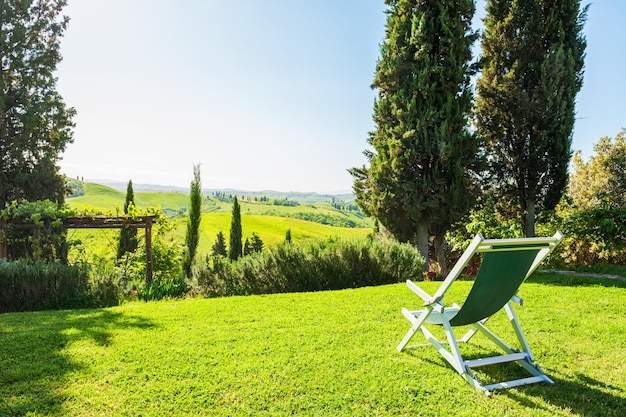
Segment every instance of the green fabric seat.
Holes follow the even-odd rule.
[[[538,382],[553,383],[534,362],[530,349],[511,305],[511,300],[521,305],[521,300],[516,294],[520,286],[550,253],[564,236],[558,231],[554,236],[545,238],[507,239],[484,239],[480,234],[475,237],[435,294],[431,296],[410,280],[407,280],[407,286],[423,300],[423,308],[413,311],[403,308],[402,313],[413,325],[398,346],[397,351],[408,349],[407,344],[418,330],[422,332],[428,342],[434,346],[465,380],[481,391],[488,393],[495,389],[504,388]],[[459,276],[471,258],[483,253],[480,268],[469,293],[461,306],[444,307],[445,296],[446,292]],[[472,368],[505,362],[517,362],[533,376],[489,385],[483,385]],[[465,361],[462,356],[458,346],[458,342],[467,342],[479,331],[504,351],[504,355]],[[501,310],[505,310],[520,348],[514,348],[486,327],[485,322]],[[426,328],[426,324],[444,326],[450,351]],[[455,337],[453,327],[471,325],[470,329],[460,340]]]

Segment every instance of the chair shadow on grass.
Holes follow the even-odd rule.
[[[527,385],[510,389],[496,390],[493,395],[502,395],[510,398],[524,407],[531,409],[542,409],[551,413],[559,412],[551,407],[560,410],[569,410],[572,414],[582,416],[622,417],[626,408],[626,392],[623,388],[605,383],[581,373],[573,375],[560,375],[558,370],[552,369],[544,369],[545,373],[556,383],[553,385],[542,383]],[[447,362],[433,351],[432,347],[425,346],[414,350],[406,351],[416,359],[429,364],[429,366],[446,368],[456,378],[459,388],[475,390],[467,384]],[[482,379],[506,380],[507,377],[518,378],[524,376],[524,370],[518,365],[511,363],[505,364],[491,365],[480,369],[478,376]],[[464,355],[466,359],[472,359],[484,357],[484,353]],[[417,353],[421,348],[430,353],[424,355]],[[476,396],[484,396],[481,392],[476,391]],[[494,350],[491,354],[499,353]],[[489,354],[489,349],[484,350]]]
[[[626,392],[619,387],[613,386],[582,374],[577,374],[573,376],[558,376],[557,372],[549,369],[545,372],[555,381],[554,385],[537,384],[532,386],[524,387],[518,390],[508,390],[502,393],[526,407],[547,409],[545,402],[561,409],[571,410],[572,414],[584,416],[622,417],[626,408]],[[538,398],[542,399],[545,404],[539,403]]]
[[[113,329],[149,329],[156,326],[150,321],[143,317],[103,309],[97,310],[48,311],[41,312],[0,315],[0,417],[15,417],[29,414],[63,416],[63,395],[60,389],[63,380],[76,372],[83,370],[89,366],[74,360],[64,352],[67,347],[77,342],[91,341],[99,346],[106,347],[111,346]]]

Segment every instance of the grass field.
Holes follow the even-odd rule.
[[[242,214],[243,241],[254,233],[258,234],[266,247],[285,240],[286,230],[291,230],[292,241],[299,242],[310,239],[332,237],[352,238],[363,237],[372,232],[371,228],[349,228],[337,227],[301,220],[283,217]],[[117,243],[115,239],[119,236],[119,231],[112,229],[74,229],[69,231],[68,236],[69,240],[79,240],[83,243],[84,250],[89,254],[101,256],[106,258],[114,255]],[[210,254],[218,232],[223,232],[227,243],[229,239],[231,214],[224,212],[202,214],[197,259],[203,259],[205,255]],[[174,227],[171,237],[182,245],[185,239],[186,227],[186,217],[177,217],[172,220]],[[76,256],[76,249],[71,249],[70,254],[70,259],[74,260]],[[143,243],[144,233],[140,231],[138,235]]]
[[[122,211],[125,201],[126,193],[112,188],[97,184],[89,183],[83,183],[84,195],[66,198],[67,204],[71,207],[81,209],[85,207],[92,208],[104,211],[113,210],[117,207]],[[160,205],[161,207],[176,210],[187,207],[189,196],[181,193],[172,193],[144,192],[142,193],[135,193],[135,202],[137,207],[143,208]]]
[[[337,210],[328,203],[302,204],[294,206],[282,206],[259,202],[249,198],[245,200],[239,199],[242,215],[248,214],[253,215],[264,215],[282,217],[292,217],[299,214],[330,216],[351,221],[361,227],[370,227],[374,224],[359,212],[354,212]],[[116,207],[122,211],[126,193],[102,185],[90,183],[81,183],[85,195],[67,198],[66,201],[69,206],[76,209],[90,208],[104,211],[115,211]],[[169,214],[182,213],[188,208],[189,200],[188,194],[173,192],[134,192],[135,205],[140,208],[155,207],[160,206]],[[213,197],[204,199],[203,206],[203,212],[230,212],[232,208],[232,202],[228,200],[221,200]]]
[[[622,416],[626,407],[626,340],[622,334],[626,324],[626,282],[613,280],[546,274],[533,276],[520,290],[525,302],[517,311],[538,362],[556,385],[539,384],[502,391],[488,397],[472,389],[430,346],[398,354],[395,347],[409,326],[400,312],[401,306],[418,307],[419,301],[403,284],[330,292],[152,302],[133,302],[108,309],[0,314],[0,416],[279,416],[283,415],[338,416]],[[470,354],[489,348],[477,338],[475,344],[461,348]],[[462,281],[454,285],[452,294],[459,296],[468,291],[470,282]],[[505,320],[498,316],[489,323],[506,334]],[[487,376],[511,371],[497,366],[486,371]],[[422,286],[432,293],[440,283],[426,281]]]
[[[254,232],[261,238],[265,246],[284,241],[287,230],[290,230],[293,241],[301,241],[310,239],[332,237],[343,237],[348,238],[364,236],[371,232],[371,221],[353,213],[336,210],[331,205],[322,203],[298,205],[294,207],[278,206],[247,201],[241,201],[241,217],[244,242]],[[202,259],[204,255],[211,253],[212,246],[215,242],[217,233],[222,231],[228,243],[230,228],[232,203],[213,198],[204,200],[197,260]],[[89,208],[106,212],[110,210],[114,212],[116,207],[122,211],[125,199],[125,193],[98,184],[82,183],[85,194],[81,196],[67,199],[68,206],[77,209]],[[186,194],[171,192],[139,192],[134,194],[136,205],[140,208],[155,207],[160,206],[170,213],[185,211],[190,197]],[[82,240],[88,253],[104,256],[115,248],[115,237],[120,235],[118,230],[70,230],[69,239]],[[298,214],[330,216],[350,220],[363,226],[354,228],[340,227],[292,218]],[[175,228],[171,236],[182,245],[185,238],[187,215],[179,215],[171,218]],[[72,259],[77,255],[70,253]]]

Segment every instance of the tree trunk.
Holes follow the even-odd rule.
[[[440,277],[445,278],[448,274],[448,270],[446,260],[446,249],[445,234],[435,235],[435,250],[438,263],[440,267]]]
[[[536,206],[535,201],[531,200],[526,200],[526,210],[524,222],[524,237],[535,237],[535,216]]]
[[[417,248],[420,254],[424,259],[425,262],[423,268],[423,272],[428,272],[429,268],[428,239],[429,241],[428,225],[426,221],[421,221],[417,226]]]

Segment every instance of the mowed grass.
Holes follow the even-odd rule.
[[[533,276],[519,292],[526,302],[516,310],[538,361],[556,385],[537,384],[498,392],[489,398],[474,390],[429,346],[401,353],[394,349],[410,325],[400,313],[401,307],[417,308],[421,303],[403,284],[330,292],[287,294],[142,303],[136,302],[108,309],[0,314],[0,416],[271,416],[292,415],[325,416],[622,416],[626,406],[626,339],[622,336],[626,325],[626,282],[545,274]],[[492,348],[482,339],[474,338],[472,345],[460,347],[471,355]],[[489,324],[504,335],[510,335],[505,318],[495,317]],[[459,296],[467,292],[471,283],[464,281],[454,284],[451,294]],[[484,371],[489,376],[512,371],[498,366]],[[426,282],[421,285],[432,294],[440,283]]]

